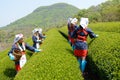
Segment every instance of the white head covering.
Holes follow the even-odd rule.
[[[31,32],[34,34],[38,31],[40,30],[36,28]]]
[[[68,18],[68,23],[71,23],[72,19],[73,18]]]
[[[20,34],[15,35],[14,42],[14,44],[18,42],[22,37],[23,39],[23,34],[20,33]]]
[[[38,29],[39,33],[42,33],[42,28],[40,28]]]
[[[77,18],[73,18],[71,22],[72,24],[77,25],[75,24],[79,21],[78,20]]]
[[[89,21],[88,18],[81,18],[80,23],[80,24],[83,28],[84,30],[88,25]]]

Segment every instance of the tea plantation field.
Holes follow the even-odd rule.
[[[8,56],[7,55],[8,50],[1,52],[0,57],[2,57],[0,61],[0,72],[1,80],[34,80],[83,80],[83,78],[81,74],[77,60],[73,55],[73,51],[72,51],[70,46],[67,41],[60,33],[58,30],[59,29],[51,29],[46,33],[47,37],[41,47],[43,50],[42,52],[36,53],[32,55],[32,53],[27,54],[27,56],[28,62],[26,64],[19,73],[15,76],[14,63],[11,61],[10,61]],[[28,42],[31,46],[32,42],[31,39],[29,39]]]
[[[91,40],[92,39],[88,38],[88,42],[87,40],[89,47],[89,52],[87,57],[88,61],[88,67],[90,68],[91,72],[95,73],[94,74],[99,76],[100,80],[119,80],[120,78],[120,22],[109,22],[105,23],[97,23],[91,24],[89,25],[92,30],[97,34],[99,35],[99,37],[95,39]],[[67,36],[67,27],[63,27],[61,31],[63,31]]]
[[[26,64],[22,69],[16,76],[15,72],[14,67],[14,63],[12,60],[11,62],[9,58],[7,55],[8,49],[4,51],[0,52],[0,80],[83,80],[83,77],[81,76],[81,72],[79,69],[79,65],[76,59],[73,54],[73,52],[71,48],[66,39],[67,39],[67,27],[63,27],[58,29],[57,28],[49,30],[50,31],[46,32],[47,37],[41,47],[42,50],[43,48],[43,51],[38,53],[33,53],[29,51],[27,51],[27,58],[28,60]],[[119,80],[120,78],[120,22],[108,22],[106,23],[93,23],[88,26],[95,32],[95,33],[99,35],[99,37],[95,39],[92,39],[88,38],[87,43],[88,41],[89,48],[89,52],[87,57],[88,65],[87,65],[92,73],[99,76],[97,77],[101,80]],[[32,45],[32,41],[30,37],[26,42],[27,42],[31,45]]]

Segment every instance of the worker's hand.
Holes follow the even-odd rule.
[[[37,42],[41,42],[41,40],[37,40]]]
[[[98,36],[100,35],[96,35],[96,39]]]
[[[15,56],[11,53],[9,53],[10,60],[15,60]]]
[[[46,37],[47,36],[43,36],[44,40]]]
[[[41,52],[43,50],[39,49],[35,49],[35,52]]]

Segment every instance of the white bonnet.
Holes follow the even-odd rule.
[[[38,31],[40,30],[36,28],[31,32],[34,34]]]
[[[23,34],[20,33],[20,34],[15,35],[14,42],[15,43],[17,43],[22,37],[23,39]]]
[[[77,18],[73,18],[71,22],[72,24],[77,25],[75,24],[79,21],[78,20]]]
[[[81,26],[85,29],[88,25],[89,21],[88,18],[81,18],[80,23]]]
[[[38,29],[39,33],[42,33],[42,28],[40,28]]]
[[[71,23],[72,19],[73,18],[68,18],[68,23]]]

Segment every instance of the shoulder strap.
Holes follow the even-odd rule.
[[[89,33],[85,30],[87,29],[83,29],[84,34],[87,36],[88,34]]]
[[[22,51],[25,51],[26,50],[24,41],[22,44],[22,48],[19,44],[20,43],[17,43],[17,47]]]
[[[79,29],[77,32],[77,38],[78,42],[80,39],[82,41],[86,41],[87,39],[88,31],[87,33],[86,29]],[[83,34],[85,35],[81,35],[81,32],[85,33]]]

